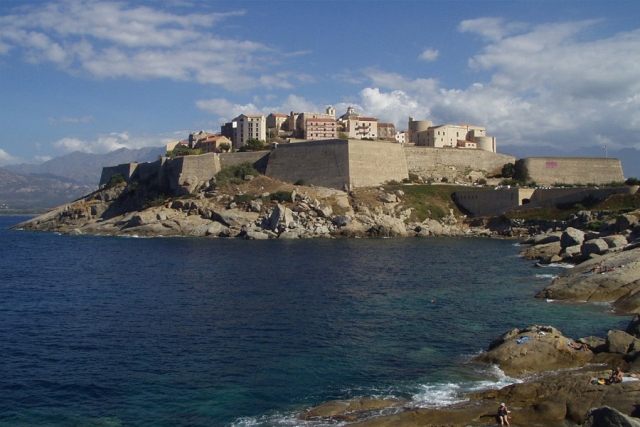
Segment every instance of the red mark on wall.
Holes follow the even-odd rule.
[[[551,162],[546,162],[546,168],[549,169],[556,169],[558,167],[558,163],[557,162],[553,162],[549,161]]]

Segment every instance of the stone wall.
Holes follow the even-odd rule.
[[[192,192],[197,186],[214,177],[221,170],[219,154],[214,153],[207,153],[207,154],[170,158],[165,161],[163,166],[160,170],[160,183],[175,195],[184,195]]]
[[[449,148],[437,148],[417,146],[404,147],[409,172],[419,175],[426,179],[439,180],[444,177],[451,181],[456,180],[469,182],[469,173],[473,171],[482,171],[484,176],[494,173],[499,173],[505,163],[515,163],[515,157],[481,150]]]
[[[408,179],[408,169],[403,147],[399,144],[395,143],[354,140],[349,140],[348,150],[349,160],[350,188],[357,187],[363,187],[379,185],[389,181],[396,181],[400,182],[404,179]]]
[[[345,140],[328,140],[326,141],[318,141],[296,144],[280,144],[270,152],[266,173],[269,177],[292,183],[302,180],[307,184],[343,189],[350,184],[349,167],[349,143]]]
[[[129,181],[136,171],[139,163],[133,162],[134,163],[119,164],[121,165],[113,166],[103,167],[102,171],[99,185],[101,186],[109,182],[111,177],[119,173],[124,177],[127,182]]]
[[[539,158],[527,158],[519,160],[516,166],[525,173],[529,179],[534,181],[539,185],[552,185],[557,183],[572,184],[588,184],[590,183],[601,184],[609,183],[615,181],[620,182],[624,181],[624,176],[620,160],[612,158],[572,158],[550,157],[541,157]]]
[[[497,215],[508,211],[560,204],[575,204],[580,203],[586,198],[598,200],[603,200],[615,194],[635,194],[637,187],[622,186],[624,187],[590,188],[539,189],[521,188],[506,188],[494,190],[486,189],[480,189],[456,192],[454,196],[456,203],[471,216],[480,216]]]
[[[235,166],[243,163],[248,162],[254,165],[258,171],[264,174],[266,171],[266,167],[269,156],[269,151],[257,151],[255,152],[245,152],[223,153],[219,153],[221,167],[223,168],[231,166]]]

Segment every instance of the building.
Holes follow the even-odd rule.
[[[234,137],[232,139],[233,147],[237,149],[245,145],[247,140],[252,138],[266,141],[266,121],[264,115],[255,115],[241,114],[232,121],[232,125]]]
[[[288,122],[288,115],[284,114],[276,113],[272,113],[267,116],[266,120],[266,124],[268,132],[273,134],[273,136],[277,136],[284,132],[289,131]]]
[[[293,113],[292,111],[292,117],[295,113],[295,129],[294,136],[298,138],[305,138],[307,121],[310,119],[330,119],[335,121],[335,110],[332,106],[328,106],[325,113],[311,113],[313,112]]]
[[[431,127],[433,126],[433,122],[428,120],[424,120],[418,121],[414,120],[413,117],[409,117],[408,126],[408,138],[407,143],[417,144],[418,138],[418,133],[427,131]]]
[[[230,148],[232,145],[232,141],[228,137],[221,135],[214,135],[198,141],[195,146],[196,149],[201,149],[206,152],[211,153],[218,153],[222,151],[220,148],[220,144],[228,144]]]
[[[337,123],[335,119],[329,118],[308,118],[305,123],[304,130],[304,139],[309,140],[316,140],[337,139]]]
[[[378,119],[358,116],[360,117],[352,117],[347,119],[344,123],[344,130],[350,139],[358,139],[369,138],[378,139]]]
[[[390,123],[378,123],[377,128],[378,126],[378,137],[379,139],[388,140],[393,140],[395,139],[396,129],[394,124]]]
[[[397,143],[404,144],[408,141],[408,133],[407,131],[403,131],[401,132],[396,132],[394,136],[394,138]]]
[[[496,138],[487,136],[485,127],[466,124],[460,124],[458,125],[448,124],[437,126],[433,126],[432,122],[427,120],[421,121],[414,120],[413,117],[409,117],[409,142],[419,146],[424,146],[436,148],[452,148],[479,149],[495,153],[496,152]]]

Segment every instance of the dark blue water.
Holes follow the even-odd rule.
[[[392,396],[409,398],[417,406],[437,405],[456,400],[459,392],[479,387],[497,386],[510,380],[495,369],[482,370],[465,362],[487,346],[489,341],[510,328],[549,323],[572,337],[600,334],[626,325],[628,318],[612,317],[607,305],[549,303],[532,297],[561,269],[541,269],[517,257],[518,249],[510,240],[444,238],[270,241],[217,240],[177,238],[140,239],[91,236],[66,236],[43,232],[11,231],[5,228],[26,218],[0,216],[0,426],[265,426],[298,425],[294,417],[306,408],[328,400],[355,397]]]

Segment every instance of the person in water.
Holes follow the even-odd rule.
[[[510,425],[508,421],[508,415],[510,412],[507,408],[505,404],[506,403],[501,403],[499,408],[498,411],[498,418],[502,426],[508,426]]]

